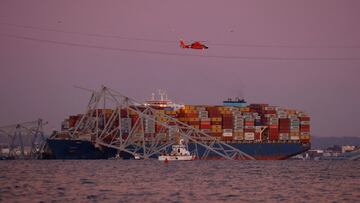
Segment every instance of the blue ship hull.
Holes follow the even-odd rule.
[[[54,159],[107,159],[115,157],[117,154],[117,150],[112,148],[104,147],[95,147],[92,142],[83,140],[70,140],[52,139],[48,139],[47,142],[48,149],[50,150],[50,154],[47,158]],[[258,160],[281,160],[286,159],[290,157],[304,152],[310,149],[310,144],[294,143],[232,143],[228,144],[236,148],[253,157]],[[190,143],[188,146],[190,152],[198,151],[197,157],[201,157],[207,151],[204,147]],[[221,159],[221,157],[214,152],[210,152],[207,157],[207,159]],[[132,155],[124,152],[120,152],[119,156],[125,159],[130,159],[134,157]],[[168,152],[172,151],[169,147]]]
[[[90,141],[76,140],[67,140],[51,139],[47,139],[47,146],[50,151],[49,159],[107,159],[113,157],[117,154],[117,150],[112,148],[96,148]]]

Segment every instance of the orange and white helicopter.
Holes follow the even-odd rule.
[[[199,49],[201,50],[208,49],[208,47],[200,42],[198,41],[196,41],[190,44],[185,44],[185,43],[181,38],[180,40],[180,48],[193,49]]]

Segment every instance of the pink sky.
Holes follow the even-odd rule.
[[[360,60],[281,60],[233,59],[138,53],[115,50],[85,48],[12,38],[4,35],[12,35],[63,42],[117,48],[164,52],[168,53],[213,56],[294,58],[360,58],[360,1],[322,0],[292,1],[281,0],[187,1],[114,1],[48,1],[42,0],[22,1],[0,1],[0,81],[1,103],[0,125],[43,118],[50,122],[49,128],[59,129],[61,120],[71,114],[76,114],[84,111],[89,94],[73,87],[78,85],[90,88],[98,88],[102,83],[139,100],[145,100],[158,88],[166,89],[171,98],[178,102],[194,104],[219,104],[225,98],[236,96],[243,96],[251,103],[267,103],[306,111],[312,116],[312,134],[319,136],[359,136],[360,128],[360,79]],[[174,41],[174,43],[140,41],[79,35],[62,32],[53,32],[40,29],[27,29],[20,26],[28,26],[72,32]],[[179,49],[177,41],[180,37],[186,40],[205,40],[209,48],[205,51],[185,50]],[[259,47],[222,46],[218,44],[258,45]],[[276,46],[294,46],[291,48],[280,48]],[[271,45],[275,47],[260,47],[263,45]]]

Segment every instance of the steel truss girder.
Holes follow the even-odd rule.
[[[16,158],[25,159],[23,158],[36,159],[41,158],[41,152],[45,144],[45,138],[43,128],[44,124],[42,119],[38,119],[38,120],[11,125],[0,127],[0,136],[7,137],[8,143],[9,153],[5,156]],[[24,147],[27,145],[24,143],[24,139],[26,136],[31,143],[27,143],[30,145],[30,154],[27,156],[25,156],[25,151]],[[18,147],[20,147],[20,156],[16,152]]]
[[[141,105],[141,103],[107,87],[103,86],[100,91],[87,90],[93,92],[86,110],[80,120],[75,127],[69,130],[69,135],[74,138],[84,135],[92,137],[93,142],[98,146],[110,147],[130,154],[145,159],[162,153],[173,144],[176,143],[176,139],[184,139],[186,146],[190,143],[195,145],[195,150],[191,153],[195,153],[199,159],[206,159],[210,153],[215,154],[222,158],[231,160],[240,159],[254,159],[253,157],[232,146],[182,122],[149,106]],[[121,110],[126,110],[127,114],[130,113],[139,117],[132,126],[127,136],[123,136],[124,134],[121,129]],[[157,134],[145,133],[144,123],[145,120],[153,122],[156,125],[164,127]],[[109,99],[112,103],[112,114],[107,118],[96,110],[100,107],[101,103],[107,101],[109,106]],[[205,148],[205,152],[199,157],[198,149],[201,147]],[[117,119],[119,125],[114,125]],[[156,117],[161,118],[161,120],[156,119]],[[162,136],[166,136],[165,140]]]

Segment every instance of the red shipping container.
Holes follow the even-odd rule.
[[[249,129],[245,128],[244,131],[245,132],[255,132],[255,129]]]
[[[191,125],[200,125],[200,121],[188,121],[188,124]]]
[[[200,124],[200,129],[210,129],[211,127],[211,125],[209,124]]]
[[[279,129],[285,129],[283,130],[290,129],[290,126],[281,126],[280,124]]]
[[[310,121],[310,117],[299,117],[299,120],[302,121]]]
[[[222,121],[226,123],[227,122],[232,123],[233,119],[232,115],[228,116],[230,115],[223,115],[222,117]]]
[[[276,114],[277,113],[276,110],[264,110],[263,112],[266,114]]]
[[[222,133],[210,133],[211,136],[216,137],[222,137]]]
[[[300,132],[310,132],[310,125],[301,125],[300,128]]]
[[[225,123],[233,123],[233,119],[222,119],[222,122]]]
[[[270,132],[269,135],[268,139],[271,141],[274,141],[279,140],[279,133],[275,132]]]
[[[207,107],[208,115],[210,117],[221,117],[221,113],[219,111],[216,107]]]
[[[131,124],[134,125],[135,125],[135,124],[137,121],[139,117],[140,116],[134,115],[132,115],[131,118]]]
[[[183,113],[185,114],[180,114],[182,115],[178,117],[192,118],[197,118],[198,116],[198,114],[196,113],[185,113],[187,114]]]
[[[290,123],[290,119],[288,118],[279,118],[279,124],[282,125],[289,125]]]
[[[222,128],[225,129],[232,129],[233,127],[233,125],[232,124],[228,124],[226,125],[222,125]]]
[[[290,129],[279,129],[279,133],[290,133]]]
[[[155,127],[155,131],[157,132],[161,132],[159,131],[164,128],[164,127],[160,125],[156,125]]]
[[[261,133],[259,132],[255,132],[255,140],[261,140]]]
[[[121,117],[127,117],[128,115],[127,111],[123,109],[119,111],[121,112],[120,113]]]
[[[226,141],[232,141],[233,139],[233,137],[222,137],[221,140]]]

